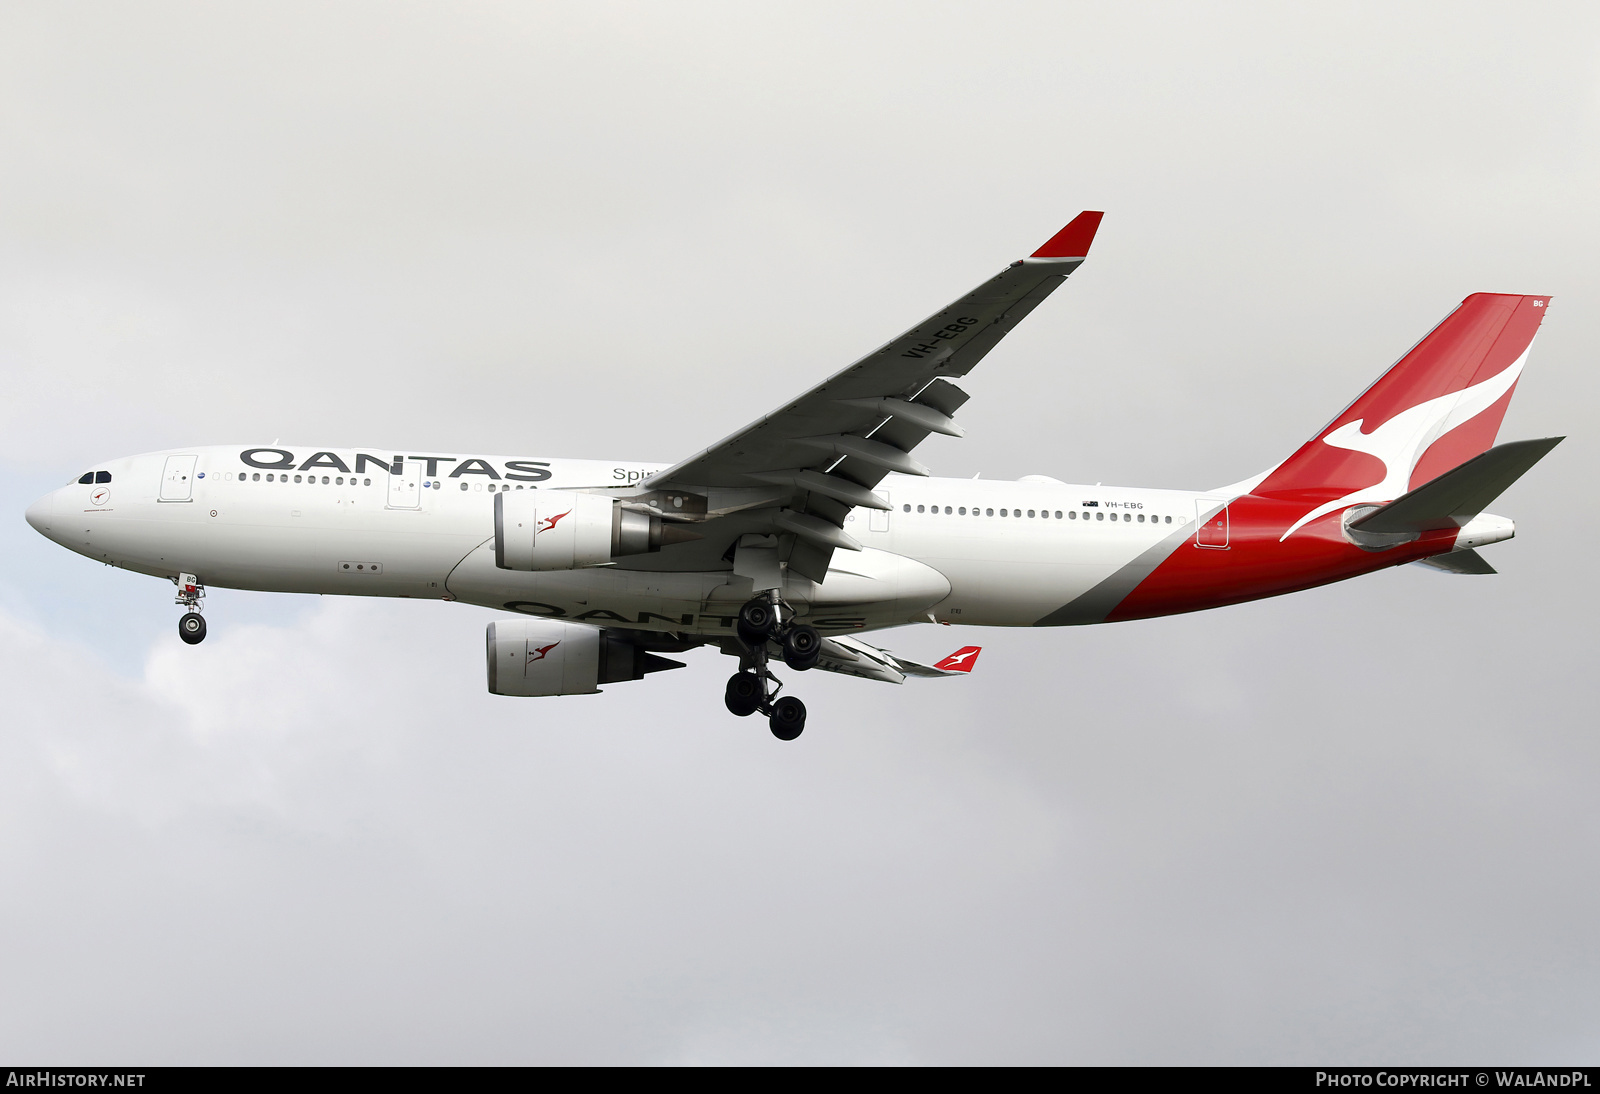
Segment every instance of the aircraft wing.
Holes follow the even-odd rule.
[[[825,638],[817,668],[848,675],[894,683],[903,683],[907,676],[935,677],[968,674],[981,651],[981,647],[965,647],[931,666],[904,658],[852,638],[840,636]]]
[[[652,491],[719,492],[728,505],[711,504],[707,516],[716,520],[720,510],[754,516],[759,509],[765,531],[783,534],[789,570],[821,582],[834,548],[860,549],[841,528],[852,507],[889,508],[872,489],[891,471],[923,476],[928,472],[908,454],[931,433],[962,435],[951,416],[969,397],[950,380],[967,374],[989,351],[1084,261],[1103,214],[1086,210],[1027,258],[1017,261],[969,293],[783,407],[702,452],[648,479],[644,487]],[[764,530],[744,519],[740,531]]]

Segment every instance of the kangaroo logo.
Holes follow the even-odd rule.
[[[936,669],[947,671],[970,671],[971,663],[981,651],[981,647],[966,647],[948,656],[934,665]]]
[[[559,641],[549,645],[538,648],[528,654],[527,662],[528,666],[537,661],[545,659],[549,652],[561,643]]]
[[[543,519],[539,523],[537,530],[539,533],[551,531],[560,520],[571,513],[569,509],[567,512]]]
[[[1405,493],[1418,461],[1431,445],[1446,433],[1484,412],[1509,391],[1519,377],[1532,346],[1500,373],[1478,384],[1419,404],[1399,413],[1369,432],[1363,432],[1364,418],[1335,428],[1322,438],[1324,444],[1374,456],[1384,464],[1385,474],[1379,482],[1318,506],[1297,520],[1280,538],[1281,543],[1301,527],[1323,515],[1355,504],[1391,501]]]

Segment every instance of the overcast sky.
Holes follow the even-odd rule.
[[[1591,4],[1318,5],[832,4],[292,4],[5,4],[0,10],[0,525],[0,1059],[46,1063],[1594,1063],[1600,1052],[1600,782],[1593,490],[1600,340],[1600,18]],[[1305,439],[1469,292],[1551,293],[1555,300],[1500,437],[1570,436],[1494,508],[1518,521],[1518,538],[1485,551],[1501,575],[1454,578],[1411,566],[1288,598],[1164,620],[1049,631],[911,627],[879,637],[917,658],[985,645],[973,677],[889,686],[811,672],[795,682],[811,721],[793,745],[721,708],[728,658],[697,650],[687,669],[586,697],[521,701],[484,694],[481,608],[210,592],[206,644],[180,644],[170,586],[65,553],[22,523],[24,505],[103,458],[181,445],[250,442],[675,461],[776,406],[1031,250],[1084,207],[1108,211],[1090,261],[969,377],[964,440],[933,437],[917,454],[938,473],[1206,489],[1263,470]]]

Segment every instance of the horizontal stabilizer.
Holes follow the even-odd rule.
[[[1404,534],[1463,527],[1563,439],[1558,437],[1514,442],[1495,446],[1394,500],[1350,521],[1349,528],[1365,533]]]
[[[1453,551],[1420,560],[1415,564],[1455,574],[1481,575],[1498,573],[1475,549]]]

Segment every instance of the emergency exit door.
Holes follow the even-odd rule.
[[[1229,548],[1229,525],[1227,504],[1225,499],[1216,498],[1206,499],[1196,499],[1197,523],[1195,545],[1202,548],[1225,549]]]

